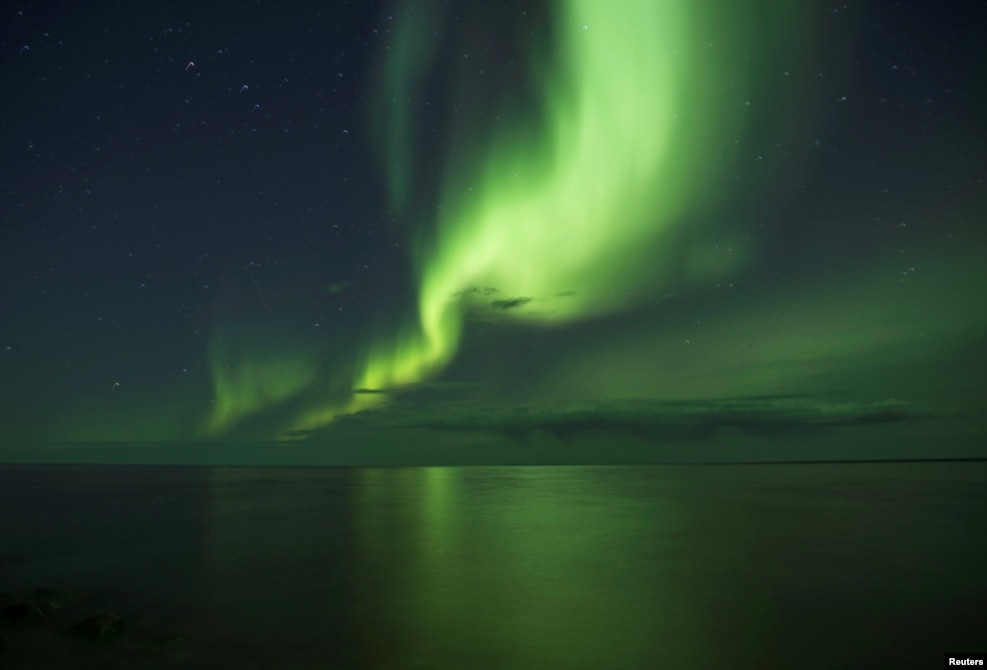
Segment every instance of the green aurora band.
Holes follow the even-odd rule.
[[[375,350],[357,386],[376,389],[417,382],[438,370],[455,354],[462,326],[464,302],[455,297],[471,287],[494,287],[503,295],[533,300],[538,310],[512,310],[517,316],[560,322],[615,308],[610,294],[639,285],[640,277],[621,272],[619,258],[627,259],[670,229],[696,176],[694,166],[678,164],[672,172],[675,134],[697,135],[677,126],[676,109],[682,107],[685,72],[685,17],[682,5],[644,1],[628,4],[623,13],[593,1],[566,5],[559,33],[566,72],[558,73],[556,89],[549,93],[544,141],[533,147],[511,137],[499,138],[478,172],[474,186],[450,185],[442,211],[453,213],[440,220],[436,247],[417,259],[423,271],[417,330],[402,338],[395,348],[386,344]],[[706,155],[701,146],[695,146],[693,155]],[[663,259],[651,257],[657,269]]]
[[[418,240],[414,259],[419,284],[417,314],[392,337],[374,341],[349,388],[381,391],[422,381],[438,374],[455,357],[467,318],[490,305],[490,289],[511,308],[497,310],[498,315],[552,326],[610,314],[676,290],[682,282],[702,282],[736,271],[751,260],[752,251],[737,240],[730,255],[690,255],[680,240],[684,224],[697,221],[701,196],[709,193],[743,127],[744,107],[736,97],[749,81],[753,31],[772,36],[776,43],[758,51],[775,51],[798,37],[799,11],[780,5],[768,11],[743,4],[728,9],[683,1],[621,0],[620,9],[599,0],[576,0],[555,3],[555,48],[547,72],[543,63],[530,64],[541,89],[543,114],[534,127],[501,127],[483,156],[463,148],[449,157],[452,177],[442,187],[440,217],[429,237]],[[227,356],[214,355],[213,371],[217,409],[205,428],[207,434],[222,434],[270,403],[313,392],[311,375],[297,373],[303,366],[297,359],[286,372],[232,365]],[[424,35],[409,19],[403,35],[399,24],[385,82],[399,98],[430,61]],[[326,401],[295,412],[287,432],[312,430],[344,414],[375,406],[385,394],[356,393],[348,402]],[[410,165],[406,125],[391,123],[387,141],[396,164],[390,179],[397,208],[407,196]],[[263,390],[272,376],[281,375],[270,391]]]

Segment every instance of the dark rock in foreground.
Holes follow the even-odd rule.
[[[47,616],[44,607],[40,604],[28,601],[18,601],[6,604],[0,610],[0,620],[6,620],[18,623],[35,623],[44,620]]]
[[[69,632],[75,636],[97,642],[106,641],[119,637],[123,632],[123,622],[118,616],[103,612],[95,614],[77,623],[70,628]]]
[[[110,604],[99,604],[90,592],[47,588],[11,593],[0,593],[0,668],[30,667],[35,668],[59,667],[116,668],[147,667],[164,668],[187,658],[190,653],[184,637],[148,627],[146,618],[128,618],[126,625],[120,617],[100,608]]]
[[[38,589],[33,594],[14,597],[7,595],[0,597],[0,622],[7,622],[19,625],[40,623],[47,619],[62,607],[65,597],[51,589]]]

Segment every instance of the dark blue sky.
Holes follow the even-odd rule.
[[[546,185],[577,168],[549,155],[565,102],[580,119],[577,91],[594,66],[567,62],[566,3],[218,3],[4,2],[0,8],[0,143],[0,440],[23,458],[41,442],[165,442],[194,450],[202,440],[296,440],[371,449],[399,443],[479,444],[479,461],[531,446],[602,454],[613,441],[642,458],[769,444],[771,457],[797,452],[804,437],[817,455],[843,444],[868,444],[868,456],[982,455],[985,350],[984,93],[985,2],[810,4],[796,11],[780,3],[742,3],[725,13],[703,2],[682,11],[688,57],[654,80],[618,64],[622,40],[614,41],[612,78],[637,76],[635,97],[586,98],[580,105],[617,114],[676,92],[687,125],[653,174],[644,174],[616,140],[593,177],[578,188],[588,211],[607,198],[593,184],[642,182],[641,195],[676,191],[676,215],[653,214],[656,235],[603,248],[542,296],[528,277],[565,264],[584,233],[536,218],[522,233],[544,225],[563,232],[552,252],[531,262],[520,244],[501,260],[528,263],[505,274],[494,266],[475,272],[465,259],[493,247],[483,210],[473,211],[456,189],[510,210],[509,193],[481,176],[507,151],[516,151]],[[457,306],[453,340],[444,341],[441,362],[425,364],[419,345],[433,277],[449,278],[452,269],[472,274],[448,285]],[[599,212],[596,223],[619,239],[648,205]],[[381,388],[360,388],[388,365]],[[587,307],[562,319],[569,297]],[[629,29],[649,19],[617,16]]]

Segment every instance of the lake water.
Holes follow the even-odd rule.
[[[943,652],[987,650],[987,463],[868,464],[294,469],[201,467],[0,466],[0,591],[17,595],[47,586],[64,595],[64,606],[42,625],[4,627],[3,667],[346,668],[722,668],[941,667]],[[89,646],[62,634],[62,627],[101,609],[121,616],[127,628],[122,639]],[[185,643],[154,653],[133,641],[166,634],[180,635]]]

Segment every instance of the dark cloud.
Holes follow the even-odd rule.
[[[505,299],[492,301],[491,304],[495,309],[506,310],[513,309],[524,305],[530,303],[533,299],[529,297],[519,297],[517,298]]]
[[[361,394],[416,395],[439,395],[445,393],[454,393],[459,394],[463,392],[483,388],[483,384],[475,382],[431,381],[376,389],[366,388],[355,388],[352,393]]]
[[[546,434],[565,440],[585,434],[607,432],[658,442],[675,441],[708,441],[721,434],[737,433],[765,437],[790,437],[849,427],[932,419],[940,415],[921,404],[890,399],[877,402],[856,402],[829,397],[792,395],[687,401],[631,400],[576,404],[491,406],[481,407],[460,402],[434,403],[428,407],[415,402],[395,401],[385,409],[364,412],[342,420],[339,425],[404,428],[425,428],[442,431],[475,431],[496,433],[515,440],[524,440],[537,434]]]
[[[460,297],[473,294],[477,294],[485,296],[489,296],[499,292],[497,288],[486,286],[488,287],[471,287],[455,293],[454,292],[453,297]]]

